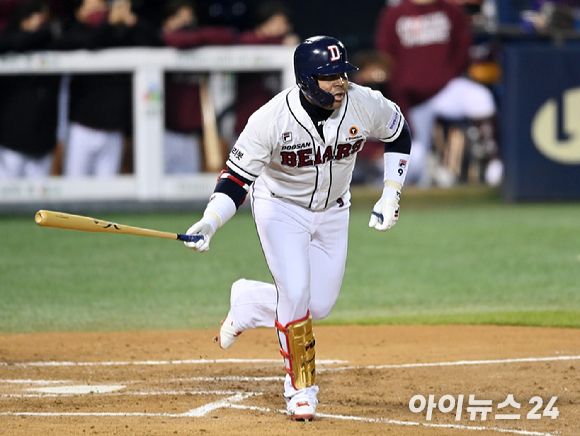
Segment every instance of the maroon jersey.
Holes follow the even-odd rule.
[[[265,104],[281,90],[281,75],[279,71],[272,71],[259,73],[253,72],[243,73],[241,72],[237,74],[237,95],[235,108],[236,114],[235,133],[240,134],[247,122],[250,116],[258,109]],[[241,34],[237,42],[239,45],[282,45],[284,37],[263,37],[259,35],[254,31],[246,31]]]
[[[187,28],[165,33],[162,38],[167,46],[183,49],[194,48],[207,45],[228,45],[234,43],[235,33],[231,28],[216,26],[208,26],[197,28]]]
[[[203,73],[181,72],[167,72],[165,76],[165,125],[167,129],[182,133],[192,133],[201,131],[203,123],[201,114],[200,91],[199,86]],[[163,39],[166,45],[180,49],[194,48],[209,45],[228,45],[234,43],[235,33],[231,28],[215,26],[216,27],[187,28],[163,34]]]
[[[394,99],[404,111],[427,100],[441,90],[452,78],[462,75],[468,64],[468,51],[471,44],[471,36],[468,17],[461,7],[444,0],[437,0],[430,4],[419,5],[406,0],[397,6],[385,8],[381,13],[376,33],[376,46],[378,50],[390,56],[393,61],[393,69],[391,77],[391,87]]]

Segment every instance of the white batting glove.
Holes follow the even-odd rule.
[[[187,230],[186,235],[199,235],[203,238],[195,242],[183,242],[186,246],[193,249],[198,252],[204,252],[208,250],[210,241],[217,229],[224,225],[235,213],[237,209],[233,200],[227,195],[220,192],[212,194],[204,212],[203,218]]]
[[[206,215],[199,221],[189,228],[186,234],[189,235],[198,235],[204,237],[196,242],[183,242],[186,246],[193,249],[198,252],[204,252],[209,250],[209,244],[212,237],[218,229],[217,221],[211,216]]]
[[[398,204],[401,194],[399,190],[391,187],[385,187],[381,197],[374,206],[369,223],[369,227],[373,227],[380,231],[387,231],[397,223],[399,216],[399,204]]]

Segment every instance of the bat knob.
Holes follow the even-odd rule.
[[[42,215],[42,211],[38,211],[35,215],[35,222],[40,225],[44,219],[44,216]]]
[[[178,238],[176,239],[186,242],[197,242],[203,239],[203,235],[192,235],[178,234]]]
[[[383,214],[378,213],[374,211],[372,211],[372,215],[378,216],[376,217],[379,219],[379,223],[382,224],[384,219]]]

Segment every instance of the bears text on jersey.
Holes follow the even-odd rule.
[[[348,157],[360,151],[365,141],[363,138],[353,143],[345,143],[339,144],[335,147],[327,145],[322,153],[322,147],[316,147],[316,151],[312,148],[302,149],[295,151],[281,151],[280,156],[281,164],[286,166],[295,167],[303,167],[320,165],[330,161],[337,161]]]

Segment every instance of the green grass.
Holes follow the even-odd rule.
[[[573,326],[580,326],[580,213],[579,205],[513,205],[489,204],[438,208],[402,210],[401,218],[394,231],[378,236],[357,230],[364,227],[366,216],[353,215],[351,226],[354,235],[349,252],[348,268],[341,298],[328,321],[384,323],[386,318],[403,322],[428,323],[488,323]],[[382,259],[382,273],[376,259]]]
[[[368,228],[369,207],[376,199],[376,193],[355,192],[350,229],[350,244],[344,283],[338,303],[325,324],[493,324],[580,327],[580,204],[543,204],[509,205],[501,203],[495,192],[488,190],[410,192],[403,197],[400,222],[390,231],[383,234]],[[185,248],[180,242],[132,236],[97,234],[36,227],[32,216],[0,217],[0,333],[14,333],[49,331],[124,331],[215,328],[229,308],[229,289],[232,282],[241,277],[271,282],[249,211],[240,211],[214,238],[209,252],[200,254]],[[130,225],[182,233],[201,216],[200,212],[169,214],[92,214],[97,217]]]
[[[497,325],[526,326],[557,327],[578,327],[578,318],[580,315],[579,311],[574,311],[558,310],[550,311],[534,310],[536,311],[496,312],[470,313],[456,314],[422,315],[408,316],[371,318],[360,320],[354,320],[346,318],[331,321],[325,320],[318,323],[322,325],[350,325],[354,324],[365,325],[447,325],[451,324],[476,325],[492,324]]]

